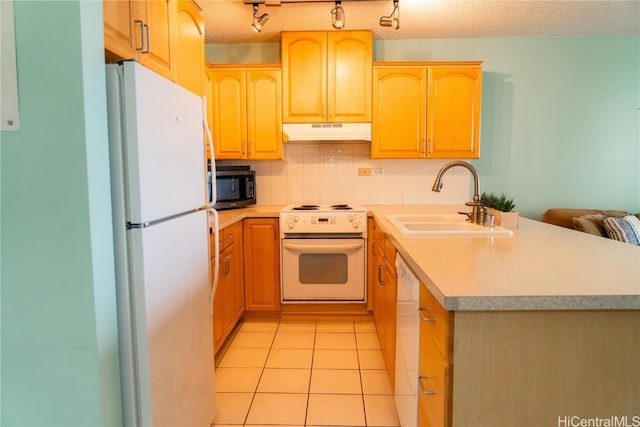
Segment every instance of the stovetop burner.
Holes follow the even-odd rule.
[[[295,206],[291,209],[294,210],[317,210],[321,207],[318,205],[309,205],[306,204],[304,205]]]
[[[328,210],[354,210],[351,206],[347,204],[335,204],[328,206],[323,206],[312,204],[304,204],[298,205],[290,207],[291,210],[300,211],[308,211],[323,210],[321,209]]]

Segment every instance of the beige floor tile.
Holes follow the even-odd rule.
[[[316,321],[294,321],[286,320],[280,322],[278,329],[279,332],[292,332],[315,331],[316,329]]]
[[[359,370],[313,369],[311,376],[311,380],[310,393],[321,394],[362,394],[362,389]]]
[[[371,349],[379,349],[381,348],[377,334],[374,332],[361,332],[356,334],[358,349],[368,350]]]
[[[336,426],[366,426],[365,421],[362,396],[358,395],[322,394],[310,394],[307,415],[307,425],[313,425]]]
[[[399,422],[395,407],[394,396],[370,395],[365,395],[364,400],[366,415],[367,426],[386,427],[396,427],[400,425]]]
[[[354,325],[352,321],[317,321],[316,332],[354,332]]]
[[[361,376],[363,392],[366,395],[370,394],[381,395],[393,395],[394,391],[389,378],[388,371],[380,369],[382,370],[361,370]]]
[[[214,424],[241,424],[244,422],[252,402],[254,394],[252,393],[220,393],[216,393],[216,415],[214,419]]]
[[[270,349],[246,348],[230,348],[225,354],[218,367],[264,367],[266,360]]]
[[[260,379],[257,391],[260,393],[308,393],[311,373],[311,369],[279,369],[265,368]]]
[[[354,323],[355,331],[358,332],[377,332],[375,324],[376,323],[372,320],[363,320],[361,321],[355,321]]]
[[[258,319],[247,319],[249,320],[244,320],[239,329],[240,332],[275,332],[278,328],[280,322],[276,320]]]
[[[240,331],[234,336],[229,348],[270,348],[273,342],[275,331],[257,332],[244,332]]]
[[[266,364],[266,368],[311,368],[312,365],[313,349],[279,349],[273,348],[270,352]]]
[[[386,367],[383,354],[381,350],[365,350],[359,349],[358,354],[360,369],[386,369]]]
[[[255,392],[262,372],[262,368],[244,368],[218,367],[215,372],[216,380],[216,390],[220,392]]]
[[[273,344],[273,348],[296,348],[301,349],[314,347],[315,331],[291,332],[286,332],[278,331]]]
[[[307,403],[307,394],[302,394],[257,393],[250,408],[246,423],[249,424],[267,424],[269,425],[278,424],[289,425],[287,424],[302,425],[305,423],[305,418]]]
[[[356,349],[355,333],[346,333],[324,332],[319,332],[316,334],[315,349]]]
[[[358,369],[358,365],[357,350],[328,350],[318,349],[314,351],[313,360],[313,369]]]

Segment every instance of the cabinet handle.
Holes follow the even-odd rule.
[[[142,46],[134,48],[138,51],[143,51],[144,47],[144,42],[145,36],[144,29],[145,25],[143,21],[141,20],[134,20],[135,24],[140,24],[140,37],[141,45]]]
[[[385,285],[385,283],[383,279],[382,280],[382,275],[381,273],[384,268],[386,268],[386,266],[382,264],[378,266],[378,281],[380,285]]]
[[[424,385],[423,382],[424,379],[429,379],[429,377],[427,376],[418,376],[419,384],[422,394],[427,395],[434,395],[437,393],[436,392],[431,390],[427,390]]]
[[[429,311],[429,308],[420,307],[418,311],[422,320],[426,322],[432,323],[436,322],[436,319],[435,318],[427,317],[424,312],[427,311]]]
[[[430,139],[428,140],[429,150],[429,154],[433,153],[433,143],[432,139]]]
[[[142,53],[149,53],[150,51],[150,39],[149,30],[150,32],[148,25],[143,23],[143,26],[146,30],[146,49],[142,50]]]
[[[230,259],[228,258],[223,258],[223,262],[225,263],[225,276],[229,274],[230,272]]]

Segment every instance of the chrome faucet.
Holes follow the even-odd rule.
[[[444,165],[439,171],[431,191],[440,192],[443,185],[442,182],[442,178],[445,172],[451,168],[457,166],[463,167],[469,170],[473,176],[474,182],[474,191],[473,200],[464,204],[472,207],[472,213],[467,213],[469,222],[479,224],[483,224],[484,220],[481,209],[482,205],[479,195],[479,180],[476,169],[469,163],[462,161],[453,161]]]

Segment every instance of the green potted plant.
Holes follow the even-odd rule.
[[[483,192],[480,198],[481,203],[487,208],[487,214],[495,217],[494,223],[495,225],[510,229],[516,229],[518,226],[518,222],[519,216],[518,212],[514,211],[515,205],[513,199],[508,198],[504,193],[498,196],[497,194]]]

